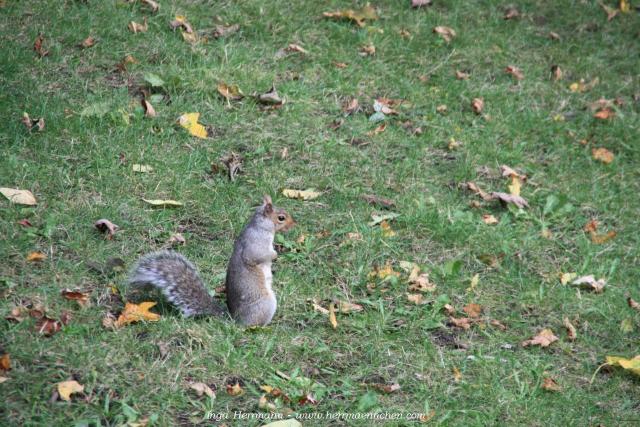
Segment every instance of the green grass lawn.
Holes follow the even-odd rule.
[[[0,199],[0,354],[9,354],[11,369],[0,373],[0,423],[4,425],[263,425],[266,421],[233,419],[233,413],[421,413],[430,425],[623,426],[640,424],[639,377],[619,368],[597,369],[609,354],[631,358],[639,353],[640,312],[628,306],[626,298],[640,299],[639,243],[640,191],[640,16],[635,8],[610,20],[597,1],[518,1],[519,18],[503,19],[508,1],[435,1],[433,6],[412,10],[409,0],[372,2],[380,18],[365,25],[323,18],[321,13],[366,5],[348,1],[161,1],[157,14],[141,1],[4,1],[0,1],[0,186],[31,190],[39,202],[31,208]],[[233,240],[266,193],[295,217],[298,226],[278,239],[281,254],[274,266],[274,287],[280,304],[271,326],[249,331],[223,319],[185,319],[155,292],[135,293],[126,287],[126,271],[140,255],[166,246],[172,234],[182,233],[187,244],[175,247],[198,266],[210,290],[221,286]],[[510,178],[500,176],[504,164],[528,176],[520,191],[529,208],[486,201],[459,185],[471,181],[485,191],[509,192]],[[112,331],[101,324],[108,312],[118,314],[125,301],[156,301],[160,321],[135,323]],[[38,320],[26,313],[22,321],[4,320],[17,307],[45,310],[52,320],[70,312],[71,320],[51,337],[38,333]],[[411,290],[401,262],[416,263],[437,288],[422,293]],[[176,124],[179,115],[196,111],[213,136],[198,140]],[[605,292],[595,293],[559,281],[563,272],[606,279]],[[310,302],[313,298],[324,308],[339,300],[360,304],[363,311],[337,314],[337,329]],[[468,330],[452,325],[444,305],[454,306],[456,319],[467,318],[463,308],[473,302],[483,308]],[[192,44],[168,25],[176,15],[184,15],[200,38]],[[381,122],[370,121],[378,97],[403,101]],[[546,348],[519,345],[547,327],[560,339]],[[85,388],[65,403],[56,394],[56,383],[74,379]],[[221,158],[233,152],[242,157],[242,174],[229,181]],[[286,102],[278,108],[265,108],[253,97],[273,87]],[[240,101],[225,101],[216,90],[219,82],[238,85],[246,96]],[[614,118],[599,121],[590,105],[601,98],[613,101]],[[321,197],[306,201],[284,198],[283,188],[321,190]],[[598,245],[583,228],[591,219],[599,222],[598,234],[615,231],[617,236]],[[372,425],[369,420],[303,420],[303,425]],[[185,204],[179,209],[153,209],[141,199],[173,199]],[[399,213],[389,224],[395,235],[371,223],[373,213]],[[103,217],[121,227],[110,240],[92,226]],[[60,295],[66,287],[90,294],[86,307]],[[363,195],[376,195],[396,202],[389,211],[367,203]],[[196,381],[210,385],[217,397],[199,396],[188,386]],[[616,156],[610,164],[593,159],[594,148],[605,148]],[[21,123],[23,112],[46,123],[42,132]],[[452,27],[457,34],[449,43],[432,31],[435,26]],[[237,32],[216,38],[211,35],[217,25],[240,25]],[[139,102],[145,93],[158,115],[146,118]],[[148,31],[133,34],[127,26],[147,17]],[[265,384],[283,392],[266,396],[269,407],[259,403]],[[357,97],[360,109],[346,116],[342,105]],[[554,378],[561,391],[542,390],[544,378]],[[575,325],[578,338],[570,341],[563,318]],[[525,77],[519,80],[504,71],[507,66],[519,67]],[[400,276],[370,276],[388,265]],[[308,53],[278,52],[290,44],[302,46]],[[152,173],[134,173],[133,164],[151,165]],[[40,263],[26,260],[33,251],[47,255]],[[477,115],[470,104],[481,97],[485,108]],[[39,33],[43,38],[42,56],[32,48]],[[226,389],[238,382],[244,393],[235,397]],[[229,419],[206,420],[207,412],[229,415]],[[98,41],[91,48],[78,47],[90,35]],[[498,224],[485,225],[482,215],[494,215]],[[366,45],[375,45],[375,55],[360,55]],[[561,67],[563,77],[554,80],[551,66]],[[406,294],[420,294],[423,304],[412,303]],[[413,425],[404,419],[375,425]],[[129,54],[136,62],[116,68]],[[470,74],[467,80],[456,79],[456,70]],[[570,90],[582,78],[586,87]]]

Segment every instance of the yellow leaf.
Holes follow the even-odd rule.
[[[219,94],[223,97],[228,100],[238,100],[243,99],[244,95],[238,86],[239,85],[228,85],[224,82],[220,82],[217,86],[217,90]]]
[[[569,273],[561,273],[560,277],[560,281],[562,285],[565,285],[570,282],[577,278],[577,273],[573,272]]]
[[[47,257],[47,255],[43,253],[39,252],[30,252],[26,258],[26,261],[33,262],[39,262],[45,260]]]
[[[200,113],[185,113],[178,118],[178,123],[184,128],[188,130],[191,135],[203,139],[207,139],[208,135],[206,128],[202,124],[198,123]]]
[[[8,188],[0,188],[0,193],[3,195],[13,203],[27,205],[36,205],[37,202],[33,194],[28,190],[24,190]]]
[[[182,203],[174,200],[151,199],[141,199],[145,202],[155,207],[182,207],[183,205]]]
[[[521,184],[520,178],[517,176],[511,176],[512,182],[508,187],[509,193],[516,196],[520,196]]]
[[[329,309],[329,321],[333,329],[336,329],[338,325],[335,313],[335,308],[334,304],[330,304]]]
[[[627,359],[622,357],[614,356],[606,356],[606,363],[612,366],[619,366],[626,370],[628,370],[636,375],[640,376],[640,354],[631,359]]]
[[[358,26],[363,27],[366,20],[377,20],[378,18],[376,10],[372,6],[368,5],[358,10],[349,9],[332,12],[324,12],[322,16],[329,18],[341,19],[345,19],[353,22],[357,24]]]
[[[157,321],[160,319],[160,315],[149,311],[150,308],[156,305],[156,302],[142,302],[140,305],[127,302],[123,311],[115,323],[116,328],[132,323],[144,320],[149,321]]]
[[[471,279],[469,288],[466,289],[467,292],[470,292],[474,290],[477,286],[479,282],[479,274],[475,274]]]
[[[396,276],[396,277],[400,276],[400,273],[393,270],[393,269],[390,262],[388,261],[383,268],[375,268],[374,271],[370,272],[369,275],[370,278],[376,277],[376,276],[381,279],[384,279],[389,276]]]
[[[622,13],[629,13],[631,10],[631,6],[628,0],[620,0],[619,3],[619,8]]]
[[[286,197],[295,199],[308,200],[312,200],[317,198],[323,193],[318,192],[313,189],[302,190],[284,189],[281,193]]]
[[[57,384],[57,389],[60,396],[63,400],[68,401],[70,400],[70,395],[74,393],[80,393],[84,391],[84,386],[75,381],[67,381],[61,382]]]
[[[191,44],[195,44],[198,40],[197,34],[192,32],[190,32],[182,31],[181,34],[184,40]]]
[[[235,384],[231,385],[232,384],[227,384],[226,389],[227,393],[232,396],[238,396],[244,394],[244,391],[241,386],[237,381]]]
[[[396,233],[391,227],[389,223],[385,220],[380,223],[380,226],[382,230],[382,233],[383,237],[392,237],[396,235]]]
[[[455,382],[460,382],[462,379],[462,375],[460,371],[457,367],[453,367],[452,371],[453,373],[453,377]]]

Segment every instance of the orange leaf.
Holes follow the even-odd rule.
[[[545,377],[544,379],[543,377],[543,383],[541,386],[541,388],[548,391],[552,391],[557,392],[562,391],[561,387],[553,378],[549,377]]]
[[[0,371],[7,371],[11,369],[11,365],[10,356],[7,352],[0,357]]]
[[[471,106],[473,111],[477,114],[481,114],[483,110],[484,106],[484,103],[483,98],[474,98],[472,101]]]
[[[531,345],[538,345],[542,347],[547,347],[554,342],[558,340],[558,337],[554,335],[551,329],[544,329],[537,335],[531,339],[523,341],[521,344],[524,348]]]
[[[471,318],[479,318],[482,311],[482,306],[478,304],[473,303],[466,305],[463,309],[463,311]]]
[[[39,262],[45,260],[47,257],[47,255],[43,253],[39,252],[30,252],[26,258],[26,261],[31,262]]]
[[[597,119],[603,120],[607,120],[613,118],[615,115],[615,111],[610,108],[603,108],[596,112],[593,117]]]
[[[157,321],[160,319],[160,315],[149,311],[150,308],[156,305],[156,302],[142,302],[140,305],[127,302],[123,311],[113,325],[120,327],[132,323],[144,320],[149,321]]]
[[[612,152],[605,148],[599,147],[601,148],[593,148],[592,151],[592,155],[593,159],[598,160],[606,164],[610,164],[614,159],[614,155]]]
[[[524,75],[521,70],[517,67],[513,66],[508,66],[504,69],[506,73],[510,74],[518,80],[520,80],[524,79]]]

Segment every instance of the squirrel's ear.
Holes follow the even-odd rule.
[[[270,213],[273,209],[272,200],[270,196],[268,195],[264,195],[263,197],[264,209],[265,207],[265,212]]]

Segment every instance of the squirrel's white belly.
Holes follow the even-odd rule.
[[[271,294],[273,293],[272,288],[272,275],[271,266],[270,262],[265,264],[261,264],[260,267],[264,276],[265,280],[265,286],[269,293]]]

